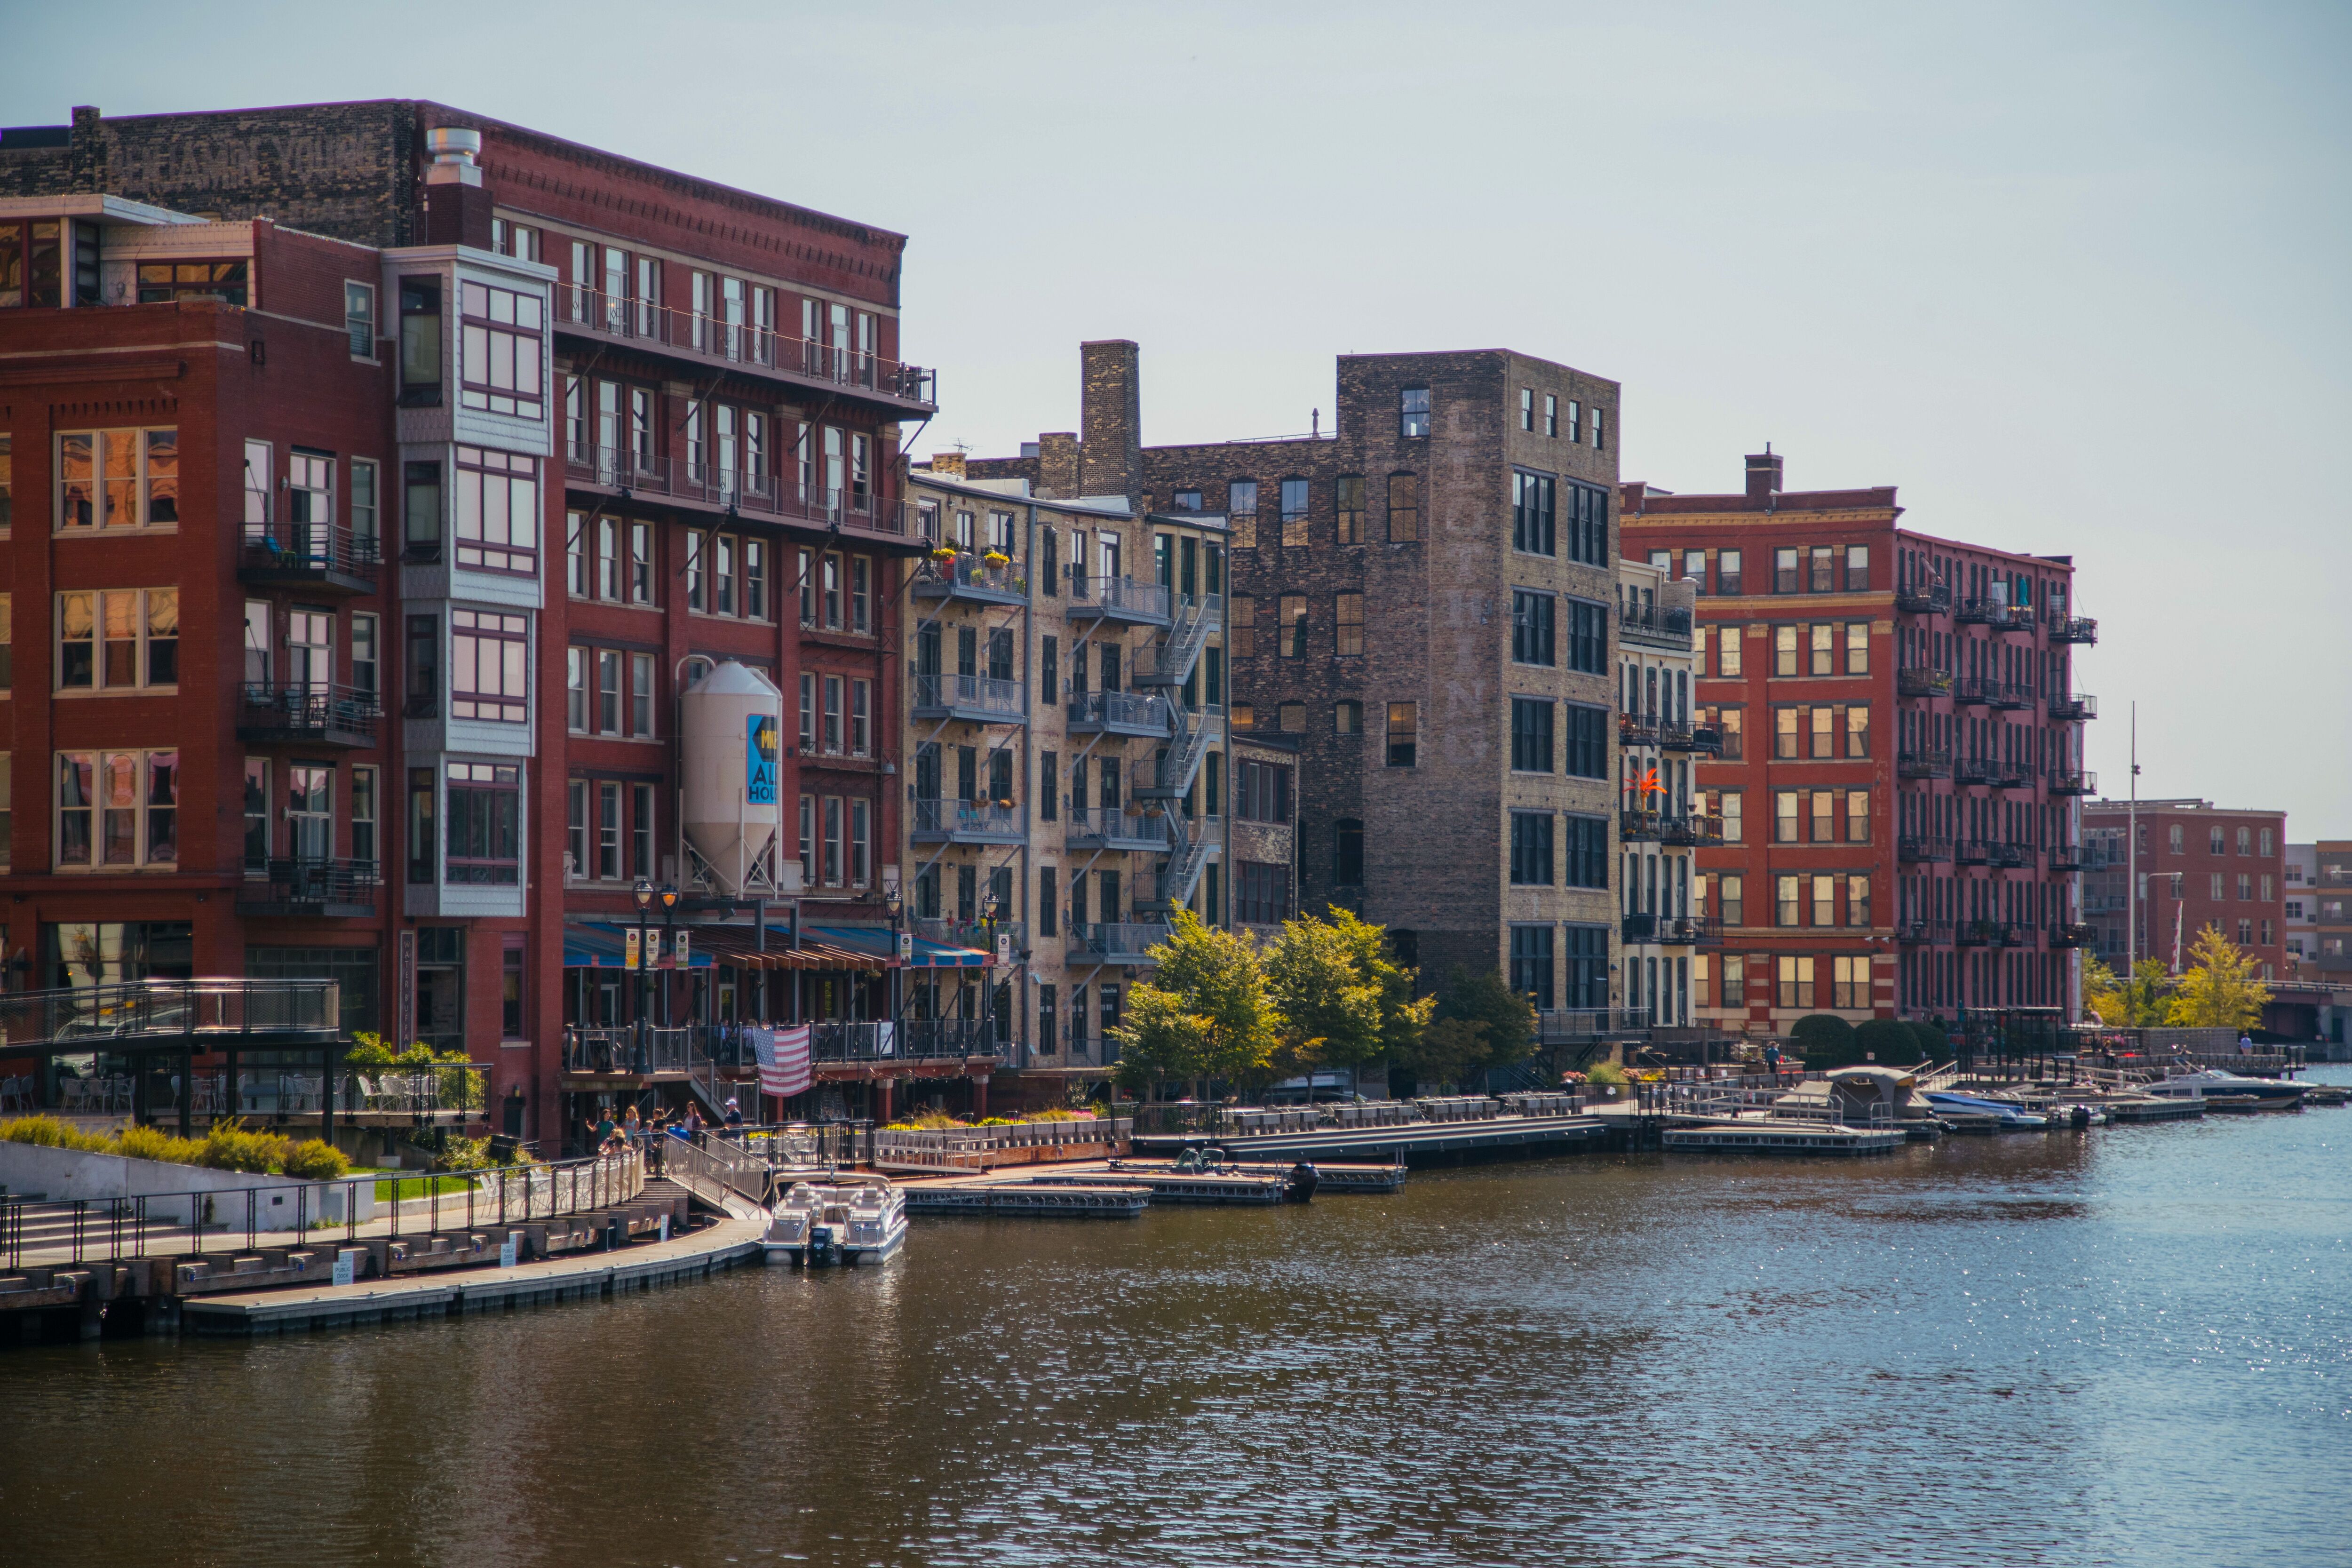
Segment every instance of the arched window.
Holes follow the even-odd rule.
[[[1360,886],[1363,880],[1363,828],[1360,820],[1342,817],[1333,823],[1333,882],[1341,886]]]

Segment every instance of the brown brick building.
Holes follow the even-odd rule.
[[[2110,846],[2086,878],[2090,921],[2098,932],[2098,951],[2120,973],[2131,952],[2174,966],[2177,935],[2179,964],[2186,965],[2197,936],[2209,923],[2248,952],[2266,978],[2284,979],[2291,973],[2285,942],[2287,896],[2285,817],[2284,811],[2221,807],[2199,799],[2099,800],[2084,803],[2084,823],[2092,841]],[[2137,905],[2137,942],[2128,941],[2129,911]],[[2130,854],[2127,825],[2136,818],[2137,854]],[[2126,897],[2136,873],[2137,900]]]
[[[0,141],[0,609],[14,666],[0,708],[12,986],[177,974],[330,974],[343,981],[346,1026],[466,1047],[490,1069],[495,1121],[556,1153],[582,1101],[566,1040],[636,1011],[613,935],[639,881],[679,887],[687,922],[748,922],[751,899],[799,894],[806,921],[875,931],[871,953],[804,984],[776,959],[709,960],[758,945],[713,929],[689,974],[664,974],[651,1011],[675,1026],[802,1008],[871,1019],[888,952],[877,868],[900,833],[899,582],[913,543],[900,498],[898,425],[933,410],[929,375],[898,358],[900,237],[428,102],[398,100],[107,120],[94,110]],[[730,880],[689,841],[679,702],[688,685],[731,659],[782,696],[778,830]]]
[[[2096,709],[2074,685],[2073,651],[2095,638],[2095,624],[2074,615],[2070,559],[2000,552],[1901,528],[1895,489],[1786,492],[1780,456],[1749,456],[1744,493],[1679,495],[1632,482],[1622,489],[1623,548],[1694,583],[1699,595],[1698,721],[1720,731],[1721,757],[1698,759],[1707,816],[1721,819],[1723,846],[1700,851],[1709,915],[1724,928],[1724,951],[1702,967],[1701,1013],[1727,1027],[1784,1030],[1805,1013],[1950,1018],[1960,1006],[2070,1006],[2075,993],[2071,949],[2088,939],[2075,902],[2081,858],[2077,800],[2095,787],[2083,767],[2081,725]]]
[[[1177,446],[1144,445],[1137,346],[1124,342],[1087,344],[1082,436],[1045,435],[1034,455],[970,463],[972,477],[1030,478],[1047,494],[1129,495],[1144,512],[1222,516],[1232,554],[1232,597],[1225,615],[1234,728],[1289,735],[1298,747],[1297,907],[1342,904],[1391,928],[1404,954],[1437,983],[1455,965],[1502,970],[1545,1010],[1611,1008],[1619,925],[1610,876],[1616,846],[1615,584],[1616,383],[1507,351],[1341,357],[1332,428],[1302,436]]]

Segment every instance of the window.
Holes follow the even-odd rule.
[[[1307,601],[1303,595],[1282,595],[1278,602],[1277,649],[1282,658],[1304,658],[1307,651]]]
[[[1280,480],[1279,489],[1282,542],[1285,547],[1304,547],[1309,545],[1309,481],[1302,478],[1290,478]]]
[[[1807,588],[1811,593],[1833,592],[1836,586],[1833,547],[1819,546],[1811,548],[1807,563],[1809,567]]]
[[[451,632],[450,718],[521,723],[528,721],[527,654],[529,620],[525,616],[453,608],[450,614]]]
[[[1362,703],[1355,700],[1340,700],[1334,704],[1334,733],[1341,735],[1360,735],[1362,731]]]
[[[1591,445],[1595,450],[1602,450],[1606,447],[1605,426],[1605,410],[1597,406],[1591,410]]]
[[[1519,392],[1518,413],[1519,428],[1529,433],[1535,431],[1535,395],[1532,389],[1523,388]]]
[[[1719,627],[1715,640],[1717,647],[1717,673],[1720,678],[1734,679],[1743,678],[1742,645],[1743,639],[1742,629],[1738,624]]]
[[[361,764],[352,769],[351,848],[352,858],[372,873],[379,854],[377,829],[377,768]]]
[[[1570,924],[1564,928],[1565,968],[1565,990],[1560,999],[1563,1005],[1572,1008],[1599,1009],[1609,1005],[1608,948],[1612,928],[1605,926]]]
[[[1870,984],[1870,958],[1864,956],[1836,956],[1832,958],[1832,1007],[1839,1010],[1860,1010],[1871,1006]]]
[[[1772,627],[1774,651],[1772,674],[1776,677],[1794,677],[1799,673],[1798,626],[1782,625]]]
[[[1418,477],[1411,472],[1389,476],[1387,509],[1389,542],[1395,543],[1419,542]]]
[[[438,561],[442,539],[442,496],[441,466],[436,462],[410,462],[404,464],[404,553],[411,561]]]
[[[1870,842],[1871,830],[1870,795],[1866,789],[1855,789],[1845,792],[1845,831],[1844,841],[1850,844],[1866,844]]]
[[[1515,812],[1511,814],[1509,860],[1509,881],[1516,886],[1552,886],[1554,881],[1553,851],[1553,817],[1549,813]]]
[[[1286,765],[1247,760],[1237,762],[1235,815],[1240,819],[1283,825],[1292,820],[1292,769]]]
[[[1814,676],[1827,676],[1834,673],[1833,638],[1836,630],[1831,624],[1822,623],[1810,626],[1808,673]]]
[[[1570,814],[1563,818],[1562,884],[1572,888],[1604,889],[1608,886],[1610,823],[1603,817]]]
[[[446,764],[446,880],[452,884],[516,885],[520,879],[520,771],[517,765],[450,762]]]
[[[405,278],[400,280],[400,404],[412,406],[439,405],[442,399],[441,280],[432,278]],[[538,362],[534,353],[533,367],[535,374]]]
[[[1255,726],[1255,711],[1253,703],[1236,703],[1232,706],[1229,715],[1229,725],[1234,729],[1247,730]]]
[[[58,437],[58,531],[70,532],[84,530],[115,531],[178,526],[177,433],[175,427],[68,432]]]
[[[1405,387],[1400,393],[1400,437],[1406,438],[1423,437],[1430,435],[1430,393],[1427,387]]]
[[[344,283],[345,321],[350,354],[356,358],[373,360],[375,353],[376,290],[373,284],[348,281]]]
[[[2226,844],[2225,830],[2218,826],[2209,828],[2209,852],[2216,857],[2226,853]]]
[[[1866,875],[1849,875],[1846,879],[1846,923],[1849,927],[1866,928],[1871,925],[1871,879]]]
[[[177,865],[176,818],[179,801],[179,764],[176,750],[58,752],[54,863],[58,868],[124,868]]]
[[[1568,635],[1568,668],[1587,674],[1605,674],[1609,611],[1606,605],[1590,601],[1570,600],[1567,605]]]
[[[1290,918],[1289,897],[1289,868],[1286,865],[1244,861],[1237,864],[1234,915],[1236,923],[1267,925],[1278,924]]]
[[[1799,551],[1792,547],[1774,549],[1773,553],[1773,593],[1782,595],[1794,594],[1800,591],[1799,574]]]
[[[2273,828],[2264,827],[2259,830],[2260,855],[2270,857],[2274,851],[2273,846]],[[0,447],[0,462],[5,462],[5,448]],[[5,515],[0,515],[0,523],[5,523]]]
[[[1799,710],[1809,715],[1810,744],[1806,755],[1814,760],[1832,759],[1837,755],[1836,710],[1832,706],[1823,705]]]
[[[1846,623],[1844,630],[1845,659],[1845,673],[1849,675],[1862,675],[1869,672],[1869,624],[1865,622]],[[1827,628],[1816,627],[1817,637]]]
[[[541,335],[542,304],[537,295],[464,280],[461,284],[461,402],[468,408],[532,418],[543,416]]]
[[[57,595],[58,649],[55,678],[58,689],[128,689],[177,687],[178,604],[176,588],[67,593]],[[0,651],[0,689],[6,687],[5,654]],[[5,644],[7,615],[0,610],[0,644]]]
[[[1549,595],[1516,589],[1512,595],[1512,659],[1517,663],[1551,667],[1555,662],[1554,642],[1554,600]]]
[[[1338,886],[1360,887],[1363,881],[1363,830],[1360,819],[1340,818],[1333,822],[1333,880]]]
[[[1727,928],[1745,925],[1744,893],[1744,876],[1727,875],[1717,878],[1717,913],[1721,923]]]
[[[1869,553],[1867,545],[1849,545],[1846,550],[1845,587],[1848,592],[1865,592],[1870,587]]]
[[[1360,593],[1342,593],[1335,596],[1335,653],[1340,657],[1360,656],[1364,652],[1364,624],[1363,595]]]
[[[1554,1005],[1553,930],[1550,926],[1515,925],[1510,928],[1511,988],[1539,1010],[1549,1010]]]
[[[1556,484],[1552,477],[1515,470],[1512,477],[1513,549],[1521,552],[1545,556],[1556,555]]]
[[[1608,750],[1611,734],[1611,716],[1605,709],[1571,703],[1565,705],[1566,725],[1563,772],[1570,777],[1602,778],[1608,777]]]
[[[1811,816],[1811,843],[1836,842],[1836,796],[1833,791],[1823,789],[1811,792],[1810,796]]]
[[[1547,699],[1519,697],[1512,699],[1511,718],[1512,767],[1513,771],[1551,773],[1554,765],[1553,729],[1554,703]]]
[[[1386,765],[1392,767],[1412,767],[1416,765],[1417,748],[1418,706],[1416,701],[1391,702],[1387,705],[1386,730],[1387,741]]]
[[[1784,844],[1799,843],[1799,795],[1797,791],[1777,791],[1774,795],[1775,808],[1773,842]]]
[[[1869,738],[1869,710],[1866,705],[1857,704],[1846,708],[1845,757],[1852,759],[1864,759],[1870,755]]]
[[[2242,901],[2250,900],[2252,896],[2252,879],[2250,875],[2242,873],[2237,876],[2237,899]]]
[[[1557,437],[1559,434],[1559,399],[1557,395],[1546,394],[1543,398],[1543,421],[1542,433],[1549,437]]]
[[[1802,879],[1792,875],[1782,875],[1776,878],[1776,924],[1785,927],[1794,927],[1800,923]]]
[[[1255,479],[1237,479],[1229,483],[1227,514],[1232,544],[1235,548],[1254,548],[1255,544],[1255,519],[1258,486]]]
[[[1566,504],[1570,526],[1569,557],[1571,561],[1596,566],[1610,566],[1612,561],[1608,536],[1608,492],[1595,487],[1572,483],[1567,486]]]
[[[538,526],[538,491],[536,458],[463,446],[457,447],[457,564],[490,572],[529,575],[537,572]]]
[[[1777,960],[1777,1005],[1784,1009],[1809,1008],[1814,1006],[1814,960],[1810,956],[1781,955]]]
[[[1736,550],[1722,550],[1717,553],[1716,593],[1720,595],[1738,595],[1743,592],[1742,552]]]
[[[1337,480],[1337,543],[1343,545],[1364,543],[1364,480],[1361,475],[1341,475]]]
[[[2184,852],[2184,828],[2179,823],[2168,824],[2168,848],[2171,853],[2179,854]]]
[[[0,531],[7,531],[13,524],[13,435],[0,431]],[[5,242],[5,233],[0,233],[0,242]]]
[[[1228,607],[1227,637],[1231,656],[1237,659],[1255,656],[1255,597],[1246,595],[1235,595],[1230,600]]]

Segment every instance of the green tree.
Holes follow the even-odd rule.
[[[1855,1026],[1853,1035],[1853,1060],[1866,1060],[1874,1056],[1876,1066],[1910,1066],[1922,1058],[1918,1037],[1906,1023],[1892,1019],[1873,1018]]]
[[[1462,1084],[1471,1071],[1523,1061],[1532,1051],[1537,1017],[1529,1001],[1508,986],[1496,969],[1475,973],[1458,965],[1449,973],[1444,994],[1436,998],[1415,1038],[1394,1051],[1391,1058],[1427,1083]]]
[[[1854,1028],[1838,1015],[1816,1013],[1799,1018],[1790,1030],[1791,1044],[1809,1068],[1832,1068],[1847,1065],[1860,1058],[1853,1044]]]
[[[1264,956],[1266,983],[1280,1018],[1278,1067],[1291,1072],[1318,1067],[1350,1068],[1413,1049],[1430,1019],[1434,999],[1412,997],[1413,972],[1396,963],[1390,955],[1385,929],[1333,906],[1327,920],[1305,916],[1286,922]]]
[[[1121,1047],[1118,1073],[1121,1086],[1134,1092],[1174,1079],[1217,1078],[1247,1084],[1264,1080],[1279,1042],[1279,1022],[1256,944],[1247,934],[1207,928],[1189,910],[1178,910],[1170,936],[1150,951],[1156,971],[1150,982],[1130,988],[1125,1021],[1110,1033]]]
[[[2161,961],[2151,958],[2140,960],[2128,980],[2122,979],[2104,962],[2094,958],[2086,964],[2084,984],[2085,1006],[2098,1022],[2109,1027],[2150,1027],[2168,1021],[2174,981]]]
[[[2181,976],[2167,1012],[2167,1021],[2175,1026],[2246,1029],[2255,1026],[2271,994],[2270,986],[2259,976],[2254,961],[2223,936],[2218,927],[2209,923],[2200,933],[2192,948],[2193,965]]]

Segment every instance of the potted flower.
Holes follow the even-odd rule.
[[[992,548],[986,552],[982,558],[986,565],[992,569],[1002,569],[1010,563],[1010,556],[1001,551]]]
[[[930,553],[932,559],[943,566],[950,564],[955,560],[958,552],[953,546],[942,543],[934,547]]]

